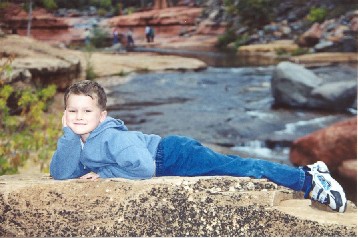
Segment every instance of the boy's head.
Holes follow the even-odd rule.
[[[88,96],[97,101],[98,106],[102,111],[106,110],[107,97],[105,92],[103,88],[97,83],[93,81],[86,80],[82,80],[73,84],[69,87],[67,89],[65,92],[64,96],[65,110],[67,107],[68,103],[68,99],[71,94]]]

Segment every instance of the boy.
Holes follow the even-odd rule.
[[[51,176],[55,179],[68,179],[75,178],[90,179],[118,177],[130,179],[146,179],[156,176],[206,176],[223,175],[243,177],[266,178],[273,182],[297,191],[305,191],[305,197],[327,205],[332,209],[339,212],[345,212],[347,202],[343,188],[331,177],[326,165],[322,162],[298,168],[262,160],[240,158],[239,156],[218,154],[191,138],[179,136],[169,136],[162,138],[158,135],[146,134],[136,131],[129,131],[122,121],[107,116],[106,105],[107,99],[104,90],[98,83],[86,80],[75,83],[67,89],[64,95],[65,109],[62,119],[64,135],[58,141],[57,148],[50,165]]]

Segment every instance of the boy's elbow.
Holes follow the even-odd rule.
[[[52,169],[50,169],[50,175],[53,179],[57,180],[61,180],[72,179],[78,177],[80,176],[75,176],[75,174],[73,172],[71,173],[68,171]]]
[[[61,173],[50,172],[50,175],[53,179],[58,180],[63,180],[70,179],[71,177],[65,174]]]

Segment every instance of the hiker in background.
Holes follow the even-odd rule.
[[[134,45],[133,33],[132,28],[129,28],[126,34],[127,36],[127,47],[133,47]]]
[[[119,43],[119,35],[118,28],[115,28],[113,31],[113,45],[115,45]]]
[[[150,42],[154,42],[155,32],[153,27],[150,27],[149,36],[150,34]]]
[[[148,44],[151,40],[151,35],[150,37],[151,28],[148,24],[145,28],[145,34],[147,42]]]

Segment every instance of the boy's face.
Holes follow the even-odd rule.
[[[81,140],[85,142],[89,135],[100,123],[104,121],[107,115],[107,111],[102,111],[100,107],[98,106],[96,97],[92,98],[90,96],[82,95],[70,94],[67,100],[67,105],[65,113],[65,125],[69,127],[75,133],[81,136]]]

